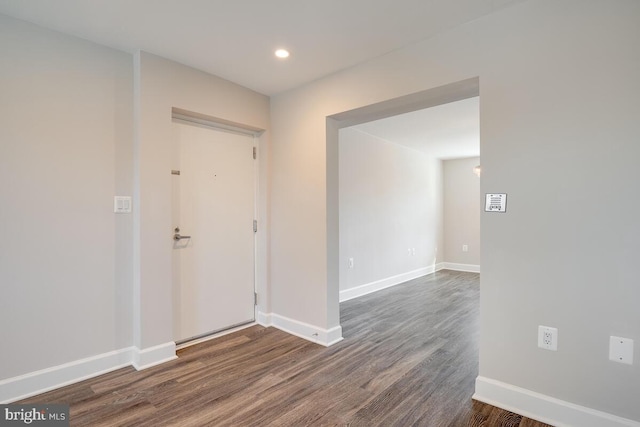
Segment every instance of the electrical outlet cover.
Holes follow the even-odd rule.
[[[540,325],[538,328],[538,347],[549,350],[553,351],[557,351],[558,337],[558,332],[557,328],[548,327]]]
[[[614,336],[610,336],[610,346],[609,359],[613,361],[630,365],[633,364],[633,348],[634,342],[632,339]]]

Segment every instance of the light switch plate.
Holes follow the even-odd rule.
[[[114,213],[132,213],[132,198],[129,196],[114,196]]]
[[[613,361],[630,365],[633,364],[633,349],[634,343],[632,339],[614,336],[610,336],[610,346],[609,359]]]

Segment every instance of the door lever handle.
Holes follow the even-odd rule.
[[[180,228],[178,227],[177,226],[174,230],[175,233],[173,238],[175,242],[176,241],[179,241],[183,239],[189,239],[192,237],[190,236],[184,236],[180,235]]]

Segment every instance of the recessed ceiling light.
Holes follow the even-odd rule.
[[[275,55],[279,58],[284,58],[282,59],[289,57],[290,53],[287,50],[283,49],[279,49],[275,51]]]

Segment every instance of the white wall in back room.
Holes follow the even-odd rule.
[[[446,268],[464,269],[471,271],[478,271],[480,266],[480,179],[473,171],[474,167],[480,164],[479,156],[471,158],[446,160],[443,161],[444,224],[444,260]],[[468,250],[464,251],[463,246]]]
[[[340,229],[340,288],[342,301],[432,272],[438,255],[435,249],[442,246],[442,176],[441,161],[423,153],[370,135],[352,128],[340,129],[339,165]],[[350,268],[350,258],[354,262]]]

